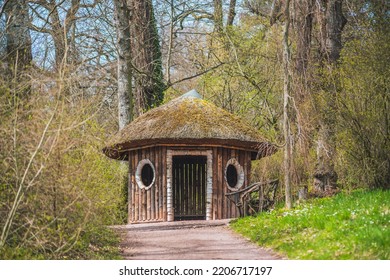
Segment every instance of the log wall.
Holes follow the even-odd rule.
[[[203,155],[208,154],[208,173],[213,175],[208,179],[207,210],[207,215],[206,219],[222,219],[238,217],[239,213],[234,204],[225,197],[225,193],[229,192],[225,178],[225,172],[226,164],[231,158],[235,158],[242,167],[244,172],[244,180],[243,187],[247,186],[250,178],[251,160],[251,152],[234,149],[218,147],[174,147],[158,146],[142,149],[129,151],[129,184],[128,207],[128,223],[163,221],[173,220],[172,197],[172,190],[168,188],[169,181],[171,177],[168,173],[171,169],[172,158],[167,157],[167,150],[174,151],[175,156],[190,150],[196,154]],[[155,172],[155,180],[152,186],[148,189],[141,189],[136,182],[136,172],[138,164],[142,159],[149,159],[154,166]]]

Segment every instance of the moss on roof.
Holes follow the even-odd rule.
[[[257,131],[238,117],[218,107],[211,103],[192,95],[186,94],[159,107],[152,109],[134,120],[114,136],[103,150],[106,155],[113,158],[119,158],[122,153],[128,149],[141,148],[145,146],[168,144],[186,144],[197,145],[195,144],[230,146],[248,150],[255,151],[259,145],[266,142],[258,133]]]

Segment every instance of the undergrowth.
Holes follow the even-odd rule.
[[[15,260],[22,259],[34,259],[43,260],[47,259],[70,260],[116,260],[121,259],[119,248],[119,235],[111,229],[104,226],[103,227],[99,226],[99,227],[88,228],[86,231],[82,232],[80,237],[76,243],[71,247],[67,253],[56,254],[56,252],[50,252],[33,249],[21,246],[13,247],[5,246],[0,249],[0,259],[11,259]]]

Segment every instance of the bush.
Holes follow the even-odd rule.
[[[0,227],[1,231],[0,246],[0,258],[25,259],[73,259],[114,257],[115,253],[114,243],[118,241],[114,234],[106,229],[107,225],[123,223],[126,219],[123,178],[127,173],[127,166],[106,157],[101,150],[107,137],[116,131],[116,123],[111,119],[100,114],[104,107],[98,94],[89,96],[72,87],[73,82],[56,81],[51,84],[52,88],[47,89],[49,85],[42,81],[39,86],[34,87],[28,98],[20,98],[10,90],[2,90],[0,124],[1,137],[0,164]],[[46,88],[46,91],[36,90]]]

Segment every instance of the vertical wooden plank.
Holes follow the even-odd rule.
[[[222,149],[220,148],[214,148],[213,151],[214,165],[215,171],[214,169],[215,185],[216,185],[219,190],[220,188],[221,193],[224,193],[223,177],[221,169],[222,169]],[[223,218],[225,214],[225,209],[221,208],[221,217]]]
[[[174,206],[174,213],[176,217],[180,211],[179,207],[180,203],[180,192],[178,188],[179,180],[179,168],[177,160],[174,157],[173,160],[173,171],[172,169],[173,175],[173,185],[174,203],[173,208]]]
[[[144,194],[145,194],[144,198],[143,198],[145,210],[145,216],[144,220],[150,220],[150,199],[151,193],[150,189],[146,190],[145,190]],[[148,149],[144,149],[144,157],[142,158],[149,159],[150,161],[150,156],[151,156],[149,147]]]
[[[144,220],[142,218],[143,207],[142,205],[143,199],[142,201],[143,195],[142,197],[143,192],[142,194],[142,190],[143,189],[139,188],[139,197],[138,201],[139,205],[139,221],[140,221]],[[138,150],[138,162],[139,162],[143,159],[142,155],[142,151],[140,150]]]
[[[133,201],[134,205],[134,221],[139,221],[139,187],[135,179],[135,173],[133,173],[135,186],[135,193]],[[137,167],[139,162],[138,153],[137,149],[136,151],[133,151],[133,152],[134,161],[135,171]]]
[[[134,205],[133,206],[134,194],[134,189],[133,178],[134,168],[133,155],[131,151],[129,151],[129,194],[128,201],[130,209],[129,208],[128,219],[128,224],[132,223],[133,219]],[[130,187],[130,183],[131,185],[131,190]]]
[[[164,211],[165,211],[164,218],[168,221],[173,221],[174,217],[172,211],[172,184],[171,180],[172,168],[172,155],[171,151],[166,150],[166,155],[167,153],[166,160],[166,176],[165,174],[166,180],[166,187],[164,187],[164,200],[165,204]],[[165,146],[164,149],[166,149]]]
[[[191,200],[191,196],[190,179],[190,165],[187,161],[186,166],[187,177],[186,179],[187,189],[187,193],[186,197],[187,201],[187,211],[186,215],[190,215],[191,211],[191,204],[190,206]]]
[[[144,188],[143,193],[143,220],[146,221],[148,220],[148,195],[150,199],[150,191],[146,191]],[[149,157],[149,149],[143,149],[143,159],[148,159]]]
[[[183,202],[184,200],[183,207],[183,212],[182,214],[186,215],[188,210],[188,183],[187,185],[188,176],[187,172],[188,172],[187,168],[187,164],[183,162],[183,187],[184,185],[183,194]]]
[[[242,164],[244,172],[244,187],[248,186],[250,182],[249,183],[248,176],[248,152],[246,151],[241,151],[242,157]]]
[[[146,194],[145,189],[141,189],[141,221],[145,221],[146,219]],[[141,152],[141,153],[140,160],[146,159],[145,158],[145,150],[143,149],[139,151]]]
[[[215,156],[214,164],[215,168],[214,175],[216,178],[217,183],[214,185],[216,185],[217,193],[217,205],[216,203],[217,211],[217,219],[221,219],[223,216],[222,201],[221,199],[224,192],[223,189],[222,175],[221,177],[222,171],[222,156],[219,152],[218,154],[218,149],[214,149],[216,155]]]
[[[150,220],[151,216],[151,203],[150,205],[151,197],[151,188],[147,189],[149,190],[145,190],[146,197],[144,198],[146,210],[146,220]],[[146,149],[145,150],[145,156],[144,158],[151,160],[151,155],[150,148]],[[151,161],[152,163],[154,162],[152,161]]]
[[[181,166],[181,170],[180,174],[181,178],[180,183],[180,187],[179,185],[181,192],[181,210],[180,215],[185,215],[186,211],[186,186],[186,167],[183,161],[180,165]]]
[[[184,166],[185,173],[184,176],[185,193],[184,197],[185,201],[185,215],[188,215],[189,211],[189,184],[188,186],[189,172],[188,167],[189,167],[187,163],[185,163]]]
[[[211,220],[211,207],[208,214],[207,206],[208,204],[208,194],[209,190],[208,181],[208,168],[210,163],[208,159],[205,165],[202,165],[202,177],[203,183],[205,186],[204,190],[203,199],[204,210],[206,214],[206,220],[208,215]],[[212,205],[209,206],[212,207]]]
[[[212,165],[213,163],[213,168],[212,181],[214,189],[218,189],[220,186],[218,180],[218,166],[217,149],[215,146],[213,149],[212,147],[212,152],[213,160],[214,158]],[[215,192],[212,194],[215,195]]]
[[[223,148],[221,148],[222,160],[222,166],[220,175],[222,179],[223,189],[226,191],[230,192],[230,191],[227,187],[227,183],[225,177],[225,171],[227,160],[228,162],[227,155],[227,149]],[[226,218],[230,218],[231,202],[229,201],[227,201],[226,206]]]
[[[129,202],[131,206],[131,213],[129,213],[129,215],[131,219],[132,222],[134,222],[134,210],[135,212],[134,206],[135,208],[134,202],[135,194],[135,190],[137,187],[137,185],[135,181],[135,175],[134,177],[136,166],[134,160],[134,154],[131,150],[129,153],[129,162],[131,165],[131,169],[129,170],[130,174],[131,190],[131,198],[129,198]]]
[[[143,189],[139,188],[139,195],[138,199],[139,209],[139,221],[140,221],[144,220],[142,218],[142,209],[143,211],[142,202],[142,190]],[[138,150],[138,162],[140,162],[143,158],[142,159],[142,154],[141,150]]]
[[[251,153],[249,152],[247,152],[246,163],[247,161],[247,172],[246,174],[248,185],[251,183],[251,167],[252,163],[251,158]]]
[[[197,199],[197,195],[199,191],[199,186],[197,183],[197,167],[200,162],[201,162],[201,158],[199,158],[193,163],[192,168],[192,175],[193,173],[192,180],[192,186],[193,184],[192,193],[193,193],[192,200],[193,207],[192,211],[194,216],[197,216],[197,204],[198,206]]]
[[[235,158],[237,160],[238,164],[241,164],[240,159],[240,155],[238,151],[234,149],[231,149],[231,154],[230,158]],[[237,207],[236,208],[234,204],[231,204],[231,208],[230,217],[233,218],[234,218],[236,213]],[[239,180],[239,177],[237,177],[237,180]],[[239,173],[236,174],[239,176]]]
[[[207,191],[206,197],[207,195],[206,210],[206,220],[211,220],[212,218],[212,214],[213,204],[212,206],[213,200],[212,202],[213,190],[212,178],[213,172],[213,162],[212,151],[207,151],[207,180],[206,178],[207,184]]]
[[[200,191],[201,191],[203,186],[200,181],[199,179],[199,175],[200,167],[201,164],[197,164],[196,166],[195,181],[197,186],[196,197],[196,215],[202,215],[201,206],[202,208],[202,202],[200,198]]]
[[[240,165],[240,161],[239,157],[240,155],[237,150],[233,149],[231,149],[231,154],[230,158],[235,158],[238,162]],[[231,208],[230,217],[233,218],[235,217],[235,215],[237,208],[234,204],[231,204]],[[239,176],[238,172],[237,175]],[[237,180],[239,179],[238,177]]]
[[[154,178],[154,182],[152,186],[149,191],[150,193],[150,202],[149,200],[150,208],[149,220],[155,220],[155,202],[156,176],[156,168],[155,151],[155,147],[154,147],[150,149],[150,159],[154,167],[154,175],[153,173]]]
[[[180,213],[180,205],[181,195],[178,185],[180,185],[180,166],[177,160],[177,158],[173,157],[173,161],[174,165],[173,167],[175,174],[175,181],[173,187],[174,187],[175,197],[174,205],[175,209],[174,208],[175,215],[179,215],[177,214]]]
[[[199,188],[199,192],[197,197],[198,199],[198,206],[197,210],[199,215],[203,215],[203,200],[202,202],[203,189],[206,187],[205,184],[203,184],[201,175],[202,169],[201,169],[204,164],[202,163],[203,164],[199,164],[197,168],[197,177]]]
[[[188,176],[187,180],[188,184],[188,197],[187,195],[188,201],[188,215],[191,215],[192,210],[191,207],[192,207],[191,202],[192,189],[191,188],[191,163],[189,163],[187,164],[188,172]]]
[[[246,158],[247,152],[245,151],[237,150],[238,156],[238,161],[239,163],[242,167],[244,174],[244,179],[243,184],[241,188],[246,188],[244,187],[248,186],[248,183],[246,175],[246,165],[247,167]],[[235,218],[236,216],[237,218],[238,214],[237,209],[236,208],[233,214]]]
[[[128,190],[128,223],[130,223],[133,221],[134,207],[133,203],[134,195],[134,187],[135,187],[133,182],[134,166],[133,158],[132,153],[133,152],[129,151],[129,170],[128,177],[129,175]]]
[[[250,152],[246,152],[245,171],[246,173],[245,174],[247,185],[251,184],[251,154]]]
[[[155,180],[154,190],[155,196],[153,202],[155,206],[155,220],[158,220],[159,218],[159,205],[158,203],[159,195],[160,175],[161,174],[159,169],[160,165],[160,161],[159,157],[160,151],[160,147],[156,147],[155,150],[155,177],[156,175]]]
[[[182,179],[183,181],[183,167],[181,162],[176,159],[176,172],[177,178],[176,182],[175,189],[177,192],[177,198],[175,208],[176,206],[176,215],[179,216],[183,213],[183,210],[184,204],[182,200],[183,200],[183,190],[182,188],[183,184]]]
[[[218,194],[218,189],[221,187],[217,184],[213,184],[212,189],[212,218],[213,220],[217,219],[217,215],[218,201],[217,202]],[[217,169],[216,171],[213,171],[213,177],[215,176],[218,171],[218,168],[217,162],[214,159],[213,161],[213,170],[216,169]]]
[[[194,192],[195,188],[194,181],[194,176],[195,162],[191,162],[191,163],[189,166],[190,174],[189,178],[190,192],[190,210],[191,214],[190,215],[194,216],[195,214],[195,202],[194,204],[195,194]]]
[[[177,203],[176,207],[177,211],[176,212],[178,216],[182,214],[183,212],[184,203],[183,202],[183,179],[183,167],[181,162],[179,161],[177,161],[176,169],[177,173],[177,180],[175,188],[176,188],[178,195]]]
[[[166,159],[167,156],[165,147],[162,147],[161,149],[161,153],[162,161],[161,159],[162,167],[161,165],[162,176],[161,195],[161,219],[164,221],[168,220],[167,219],[166,215],[165,217],[166,209],[166,188],[167,184],[166,179],[167,170]]]
[[[190,182],[191,196],[190,201],[191,201],[190,205],[191,203],[190,209],[191,207],[191,215],[194,216],[196,212],[196,208],[195,197],[196,197],[195,192],[196,186],[194,181],[196,165],[196,160],[197,162],[198,158],[195,158],[195,161],[191,162],[190,167]]]
[[[186,189],[187,188],[186,181],[187,178],[186,173],[186,166],[183,161],[182,166],[183,169],[182,174],[182,194],[183,204],[182,202],[183,208],[183,212],[180,214],[185,214],[187,209],[186,200],[187,202],[186,194],[187,196]]]
[[[230,149],[228,151],[227,159],[226,159],[227,161],[232,158],[234,158],[238,160],[235,151],[236,150]],[[234,216],[235,208],[236,208],[234,204],[232,203],[229,205],[231,206],[230,209],[230,218],[233,218]]]
[[[202,201],[202,214],[205,215],[206,215],[207,209],[206,210],[207,204],[207,161],[206,159],[206,164],[203,164],[199,167],[201,168],[201,172],[200,174],[201,176],[200,181],[201,179],[202,189],[202,193],[201,197]]]
[[[203,215],[202,210],[202,201],[201,199],[203,186],[204,187],[206,186],[202,184],[202,183],[200,175],[201,169],[201,165],[203,165],[203,162],[199,164],[197,164],[196,169],[196,183],[198,187],[198,190],[196,194],[196,204],[197,202],[196,211],[197,215]]]
[[[132,179],[131,180],[133,183],[133,190],[132,201],[131,203],[133,204],[132,217],[133,222],[136,221],[136,217],[135,213],[136,207],[137,207],[135,202],[137,198],[137,194],[136,192],[138,188],[137,183],[135,180],[135,171],[137,168],[137,164],[135,154],[133,150],[131,153],[131,155],[134,168],[132,173],[131,175]]]
[[[160,147],[159,152],[159,160],[160,164],[159,173],[159,199],[158,197],[159,203],[159,220],[164,220],[163,213],[163,204],[164,206],[163,199],[163,191],[164,179],[163,179],[165,172],[164,168],[166,159],[164,152],[163,154],[163,149],[164,148]]]

